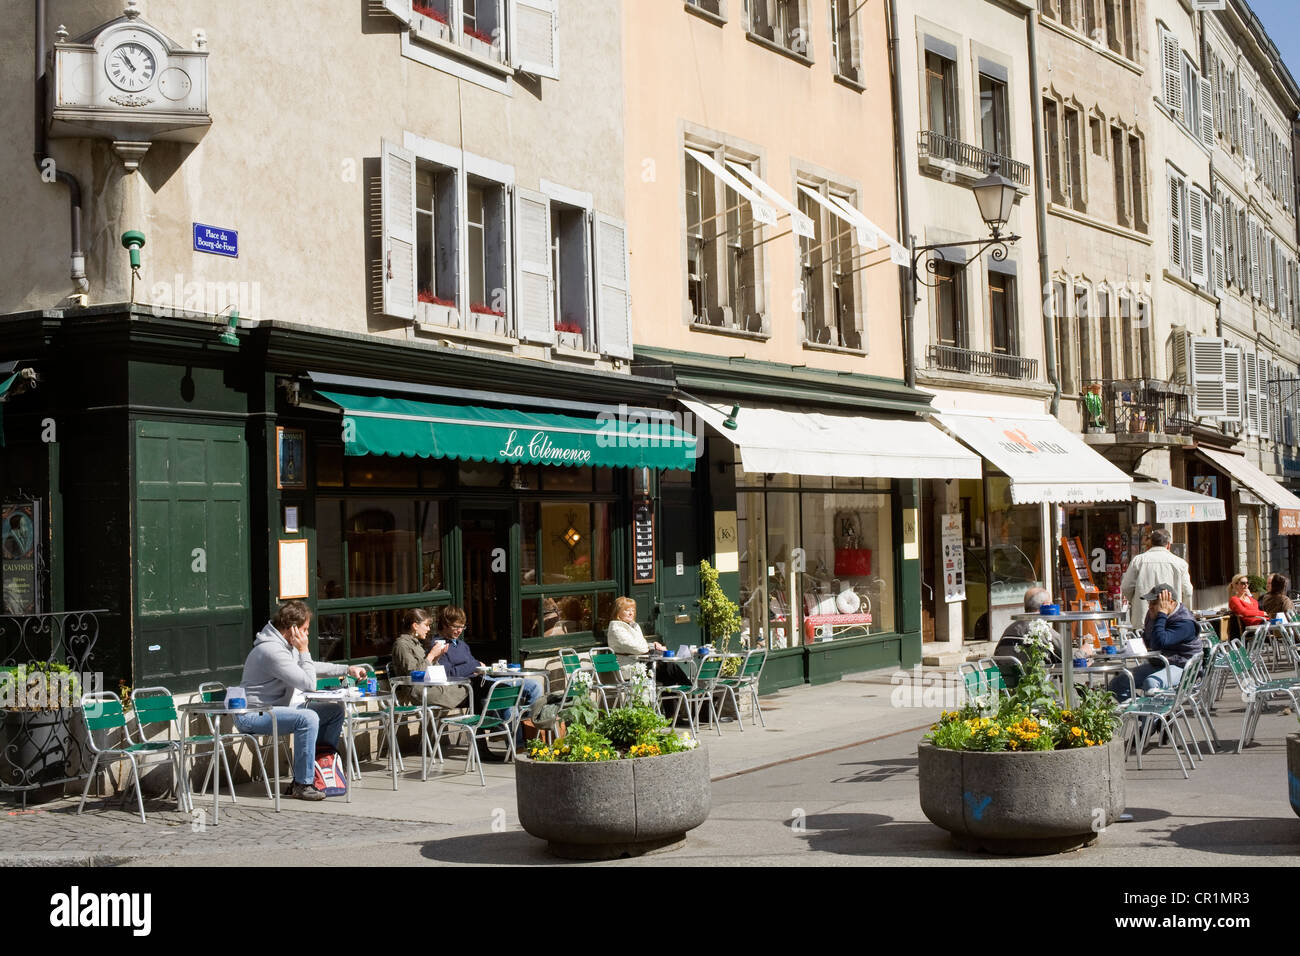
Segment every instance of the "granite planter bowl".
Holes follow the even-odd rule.
[[[1099,827],[1115,824],[1125,807],[1124,742],[1119,736],[1105,746],[1052,751],[983,753],[941,749],[922,741],[918,748],[921,809],[930,821],[950,832],[961,848],[1005,854],[1047,854],[1079,848],[1096,842]]]
[[[686,832],[702,824],[710,812],[711,794],[707,749],[700,746],[690,751],[654,757],[590,763],[540,762],[523,757],[516,760],[517,807],[521,824],[529,834],[547,841],[551,853],[569,859],[610,859],[674,847],[685,840]]]
[[[1286,736],[1287,752],[1288,792],[1290,805],[1295,813],[1300,817],[1300,732]]]

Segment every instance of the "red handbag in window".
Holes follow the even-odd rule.
[[[871,550],[863,548],[835,548],[834,572],[837,577],[867,576],[871,574]]]

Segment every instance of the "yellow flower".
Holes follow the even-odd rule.
[[[1077,737],[1082,736],[1084,732],[1082,729],[1076,726],[1071,728],[1070,732],[1072,736]]]

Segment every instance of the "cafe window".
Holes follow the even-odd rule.
[[[592,635],[586,640],[601,644],[612,613],[612,602],[618,590],[613,577],[613,501],[531,501],[520,503],[520,581],[522,592],[522,639],[547,639],[556,647],[573,642],[571,635]],[[547,471],[568,471],[572,469],[551,469]]]
[[[894,631],[895,595],[892,502],[888,479],[815,479],[776,475],[769,483],[760,474],[751,477],[761,487],[737,492],[737,529],[739,542],[743,646],[777,650],[849,637]],[[834,488],[840,481],[857,483],[869,493],[839,491]],[[777,477],[792,479],[798,490],[778,490]]]
[[[445,589],[442,536],[446,527],[445,502],[433,500],[350,498],[320,498],[317,507],[317,597],[322,600],[393,597]]]

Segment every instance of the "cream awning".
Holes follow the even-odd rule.
[[[1278,509],[1280,534],[1300,534],[1300,499],[1241,455],[1207,448],[1196,448],[1197,453],[1251,491],[1266,503]]]
[[[982,468],[978,457],[926,421],[800,410],[795,408],[742,406],[737,417],[737,429],[724,428],[725,411],[693,400],[683,400],[684,406],[738,446],[744,470],[751,472],[833,477],[916,478],[920,479],[979,478]]]
[[[1149,502],[1154,505],[1154,520],[1158,523],[1181,523],[1226,520],[1225,503],[1220,499],[1164,484],[1146,481],[1133,481],[1132,486],[1132,497]]]

